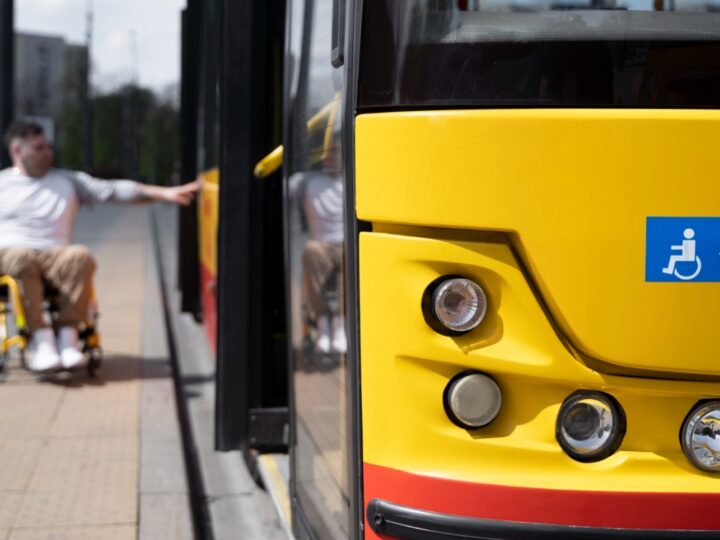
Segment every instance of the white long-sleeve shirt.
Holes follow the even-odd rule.
[[[105,202],[132,202],[142,198],[142,193],[138,183],[130,180],[99,180],[81,172],[52,169],[42,177],[31,177],[21,174],[17,168],[9,168],[0,171],[0,249],[10,247],[23,247],[40,250],[70,243],[75,219],[80,205]]]

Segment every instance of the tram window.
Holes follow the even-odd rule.
[[[434,0],[380,0],[369,4],[364,15],[358,103],[360,109],[431,105],[498,107],[517,106],[587,106],[716,108],[720,103],[720,0]]]
[[[199,158],[198,163],[201,171],[206,171],[217,166],[219,157],[218,152],[219,123],[218,114],[218,62],[219,38],[217,12],[218,7],[217,0],[209,0],[204,6],[203,45],[201,96],[200,121],[201,129],[199,135]]]
[[[344,246],[344,188],[341,165],[343,68],[336,68],[331,65],[333,0],[292,0],[288,7],[291,15],[289,45],[292,62],[288,63],[289,133],[285,157],[287,230],[289,251],[290,331],[295,414],[293,463],[294,479],[292,494],[318,538],[348,538],[349,524],[347,457],[348,452],[346,350],[344,318],[343,256]]]

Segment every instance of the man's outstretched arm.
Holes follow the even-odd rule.
[[[146,184],[131,180],[100,180],[82,172],[64,171],[67,177],[74,183],[81,203],[85,204],[104,203],[131,203],[168,202],[188,206],[201,186],[199,180],[179,186],[161,186]]]
[[[138,202],[168,202],[178,204],[184,206],[188,206],[193,200],[201,185],[200,180],[195,181],[178,186],[159,186],[139,183],[138,185],[143,197]]]

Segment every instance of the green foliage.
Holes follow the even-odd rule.
[[[60,126],[63,136],[62,152],[57,156],[57,160],[62,168],[77,170],[83,168],[82,129],[82,120],[81,107],[79,103],[75,101],[66,101],[63,107],[62,122]]]
[[[99,177],[136,179],[151,183],[168,184],[177,172],[179,124],[177,107],[170,95],[161,96],[148,89],[132,85],[126,85],[114,91],[97,94],[92,98],[93,130],[93,154],[92,173]],[[82,112],[79,103],[70,102],[65,105],[63,124],[63,147],[59,161],[61,166],[81,170],[83,162]]]

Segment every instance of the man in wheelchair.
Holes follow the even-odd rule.
[[[100,180],[81,172],[53,169],[53,151],[40,126],[34,123],[16,122],[6,131],[5,140],[13,166],[0,171],[0,275],[8,274],[18,281],[22,289],[28,330],[30,334],[28,367],[33,370],[42,371],[76,367],[84,363],[84,356],[78,347],[78,327],[86,320],[92,287],[92,279],[96,265],[88,247],[71,244],[74,223],[80,205],[98,203],[131,203],[163,201],[184,205],[189,205],[200,186],[196,182],[174,187],[151,186],[130,180]],[[54,329],[43,317],[44,283],[58,290],[58,311]]]

